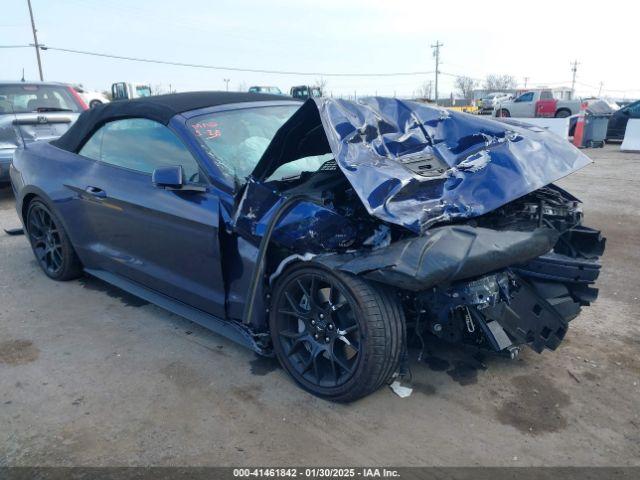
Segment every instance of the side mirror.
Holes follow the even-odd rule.
[[[152,177],[152,182],[156,187],[168,189],[181,189],[183,185],[183,170],[181,165],[174,166],[160,167],[153,170]]]

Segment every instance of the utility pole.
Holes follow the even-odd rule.
[[[524,89],[528,88],[527,87],[528,82],[529,78],[530,77],[524,77]]]
[[[572,66],[572,81],[571,94],[571,98],[573,99],[575,95],[575,85],[576,77],[577,67],[580,63],[576,60],[571,64]]]
[[[603,86],[603,82],[601,81],[600,80],[599,86],[598,97],[602,96],[601,95],[602,90]]]
[[[225,81],[226,87],[226,88],[227,93],[229,89],[228,87],[230,80],[229,78],[223,78],[224,83]]]
[[[431,48],[434,49],[433,55],[435,58],[435,104],[438,105],[438,79],[439,71],[440,55],[439,57],[440,51],[440,47],[445,46],[438,41],[437,40],[435,45],[431,45]]]
[[[40,46],[38,42],[37,33],[34,20],[33,12],[31,4],[31,0],[27,0],[29,10],[32,29],[34,40],[34,45],[36,52],[40,81],[43,81],[43,77],[41,61],[40,54]]]

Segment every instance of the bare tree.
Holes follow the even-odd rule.
[[[325,78],[321,77],[322,78],[316,79],[314,86],[318,88],[319,88],[322,93],[323,96],[327,96],[327,90],[328,82]]]
[[[513,76],[509,75],[503,75],[491,74],[486,76],[483,86],[485,90],[490,91],[501,91],[512,90],[517,87],[517,81]]]
[[[419,98],[428,99],[428,100],[432,98],[432,81],[426,81],[421,85],[419,86],[417,91],[417,95]]]
[[[477,84],[476,80],[466,76],[460,76],[455,78],[455,87],[460,94],[463,98],[468,100],[472,99],[473,94],[473,90]]]
[[[245,92],[247,91],[247,87],[245,82],[241,82],[237,84],[236,89],[239,92]]]
[[[156,95],[160,95],[168,92],[167,91],[166,89],[161,83],[157,83],[155,84],[150,84],[149,86],[151,95],[155,96]]]

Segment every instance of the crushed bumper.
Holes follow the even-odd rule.
[[[571,320],[577,316],[581,308],[596,299],[598,291],[592,286],[600,272],[599,258],[604,251],[605,241],[598,231],[579,226],[560,234],[555,230],[541,227],[530,231],[503,231],[467,226],[446,226],[431,230],[428,235],[397,242],[387,247],[365,253],[319,256],[314,259],[328,266],[402,289],[406,307],[418,319],[413,323],[417,333],[426,330],[447,341],[470,344],[495,351],[508,353],[517,347],[526,344],[539,354],[545,349],[555,350],[563,340]]]
[[[549,252],[558,240],[558,233],[554,230],[546,228],[538,228],[532,231],[498,231],[492,229],[457,225],[432,228],[426,235],[396,242],[386,247],[363,253],[317,256],[316,260],[330,267],[412,291],[421,291],[434,286],[480,275],[534,259]]]

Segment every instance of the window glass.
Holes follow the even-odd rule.
[[[542,91],[540,97],[541,100],[549,100],[553,99],[553,95],[551,91]]]
[[[80,112],[81,108],[77,103],[71,93],[66,87],[53,85],[21,84],[14,85],[0,85],[0,114],[55,111],[63,111]]]
[[[79,152],[80,155],[87,157],[94,160],[100,160],[101,148],[102,144],[102,140],[105,127],[101,127],[97,132],[95,132],[92,136],[84,145]]]
[[[634,118],[639,117],[640,117],[640,102],[638,102],[628,106],[627,108],[629,112]]]
[[[284,164],[277,168],[271,176],[266,180],[280,180],[286,177],[292,177],[300,175],[303,172],[316,172],[325,163],[333,159],[333,155],[330,153],[316,156],[306,157]]]
[[[305,87],[298,87],[292,89],[292,96],[295,98],[302,98],[304,99],[309,97],[309,90]]]
[[[151,96],[151,91],[149,86],[145,85],[136,85],[135,87],[136,93],[138,97],[146,97]]]
[[[127,119],[110,122],[97,131],[79,152],[81,155],[113,165],[130,169],[145,173],[152,173],[154,169],[159,167],[181,165],[185,174],[185,181],[198,182],[202,180],[197,162],[175,134],[164,125],[147,119]]]
[[[528,92],[518,97],[517,101],[520,102],[528,102],[533,100],[533,97],[534,93],[532,92]]]
[[[128,95],[124,83],[118,83],[114,85],[115,91],[113,92],[115,98],[128,98]]]
[[[214,113],[195,117],[189,123],[190,128],[200,143],[223,172],[236,181],[242,182],[250,175],[277,131],[299,107],[298,105],[284,105],[241,109]]]

